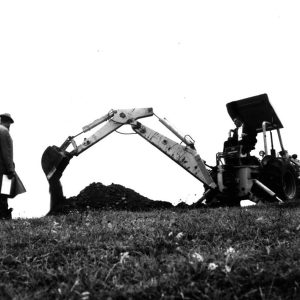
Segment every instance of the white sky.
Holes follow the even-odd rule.
[[[42,216],[49,210],[48,185],[40,164],[42,154],[48,145],[60,145],[69,136],[80,132],[82,127],[105,114],[112,108],[153,107],[158,116],[165,117],[184,134],[190,134],[196,141],[196,147],[201,157],[211,164],[215,163],[215,153],[221,150],[229,129],[233,126],[226,110],[225,103],[263,93],[267,93],[284,126],[282,132],[284,145],[292,154],[299,150],[298,112],[300,59],[299,33],[300,23],[297,1],[212,1],[141,1],[0,1],[0,87],[1,112],[10,112],[15,120],[10,132],[14,140],[16,168],[27,189],[27,193],[10,200],[10,205],[15,208],[14,216]],[[170,201],[177,204],[181,199],[191,203],[198,199],[203,191],[202,184],[137,135],[125,136],[114,133],[79,156],[73,158],[62,179],[66,196],[74,196],[92,182],[115,183],[131,188],[149,198]],[[166,132],[160,123],[154,118],[141,121],[162,133]],[[128,133],[131,128],[121,128]],[[170,132],[169,137],[176,139]]]

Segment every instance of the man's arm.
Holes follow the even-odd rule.
[[[243,137],[241,143],[243,146],[243,152],[245,152],[249,153],[256,148],[255,147],[255,146],[257,142],[257,137],[256,139],[257,134],[256,130],[253,128],[248,127],[244,127],[243,130]]]

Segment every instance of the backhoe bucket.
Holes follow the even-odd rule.
[[[66,151],[62,151],[59,147],[55,146],[49,146],[44,152],[41,160],[42,168],[49,182],[51,179],[59,180],[62,175],[63,172],[69,163],[71,156]]]

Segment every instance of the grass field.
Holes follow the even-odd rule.
[[[80,213],[76,212],[61,216],[54,216],[37,219],[20,219],[0,222],[0,299],[197,299],[300,299],[300,206],[296,207],[273,207],[227,208],[191,210],[168,210],[145,212],[108,211]]]

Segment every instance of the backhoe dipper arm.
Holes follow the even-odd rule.
[[[128,109],[112,110],[107,114],[88,125],[83,127],[83,131],[75,136],[68,137],[64,143],[60,147],[54,146],[49,146],[44,152],[42,158],[42,168],[48,180],[54,179],[56,180],[60,178],[64,170],[73,156],[77,156],[101,140],[120,127],[126,124],[130,124],[138,119],[148,117],[153,115],[153,108],[138,108],[136,109]],[[83,143],[78,146],[77,145],[74,139],[78,136],[107,121],[108,122],[91,136],[84,139]],[[71,143],[74,149],[70,152],[66,151]]]
[[[76,156],[80,154],[104,138],[117,129],[126,124],[130,124],[136,120],[142,118],[148,117],[153,115],[153,108],[140,108],[138,109],[125,109],[115,110],[112,116],[105,125],[88,138],[85,139],[83,143],[74,149],[71,154]],[[100,124],[96,120],[91,124],[83,127],[83,131],[85,132],[96,126]]]

